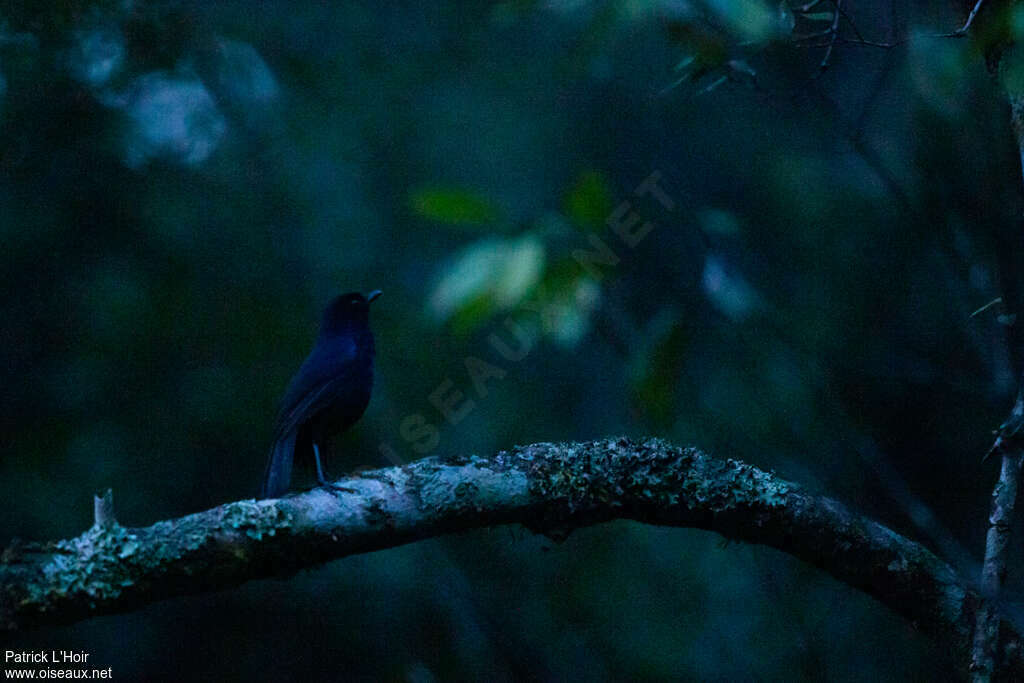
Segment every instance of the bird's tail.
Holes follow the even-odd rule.
[[[266,468],[259,497],[260,499],[280,497],[287,491],[290,481],[297,434],[294,429],[279,438],[273,445]]]

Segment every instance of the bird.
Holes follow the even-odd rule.
[[[375,290],[364,296],[357,291],[333,298],[324,311],[318,335],[311,351],[291,380],[281,401],[274,434],[274,438],[259,495],[260,499],[281,497],[289,487],[294,458],[313,456],[318,483],[327,488],[345,490],[328,482],[321,463],[320,449],[333,436],[349,428],[361,418],[369,402],[372,388],[375,351],[374,340],[369,324],[369,304],[382,294],[380,290]]]

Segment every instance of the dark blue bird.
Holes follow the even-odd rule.
[[[294,457],[314,457],[318,483],[335,489],[325,478],[320,459],[320,450],[332,436],[347,429],[361,417],[369,402],[373,381],[374,341],[368,323],[369,304],[382,293],[377,289],[365,297],[359,293],[344,294],[331,301],[324,312],[319,335],[310,353],[290,382],[281,403],[274,439],[259,498],[278,498],[288,489]]]

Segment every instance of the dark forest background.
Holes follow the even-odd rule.
[[[256,494],[279,396],[311,344],[322,306],[340,291],[384,289],[371,311],[379,358],[374,397],[362,422],[339,439],[328,465],[336,473],[445,453],[491,453],[518,443],[652,434],[754,464],[839,499],[929,546],[971,576],[977,576],[995,468],[980,462],[1016,391],[1014,274],[1019,262],[1020,167],[1008,114],[976,40],[935,37],[963,25],[965,7],[871,0],[848,7],[838,35],[891,44],[889,48],[803,37],[829,29],[836,8],[829,1],[798,17],[785,1],[512,1],[495,3],[149,2],[0,2],[0,296],[0,540],[66,538],[90,526],[93,493],[112,486],[121,523],[142,526]],[[577,532],[559,545],[518,528],[498,528],[338,561],[284,580],[255,581],[237,590],[165,602],[128,614],[2,638],[5,648],[83,650],[120,680],[937,680],[955,664],[887,608],[783,554],[698,532],[615,523]],[[533,347],[521,362],[503,361],[487,340],[510,318],[527,330]],[[441,385],[475,402],[463,420],[449,425],[429,398]],[[634,248],[624,244],[607,223],[631,213],[654,226]],[[465,358],[480,357],[505,371],[481,397],[467,374]],[[400,426],[417,414],[440,431],[436,448],[415,448]],[[574,256],[597,236],[620,262],[588,271]],[[1010,596],[1020,593],[1020,543],[1011,556]],[[673,206],[636,189],[653,175]],[[999,27],[1024,30],[1024,15],[1009,14]]]

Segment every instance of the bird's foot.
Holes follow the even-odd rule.
[[[328,481],[321,464],[318,444],[314,442],[313,447],[318,482],[322,487],[339,492],[356,493],[354,489],[339,486]]]

